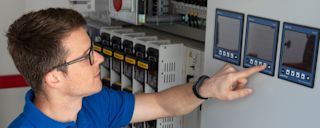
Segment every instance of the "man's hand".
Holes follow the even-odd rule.
[[[232,100],[247,96],[248,95],[252,93],[252,89],[246,88],[247,78],[250,76],[256,73],[265,69],[265,66],[258,66],[246,69],[241,71],[237,71],[235,68],[228,64],[227,64],[210,78],[206,80],[200,88],[200,95],[203,97],[211,97],[216,98],[220,100]]]

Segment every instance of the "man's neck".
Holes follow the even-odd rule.
[[[37,94],[35,97],[34,101],[33,101],[36,107],[43,113],[47,116],[57,121],[61,122],[65,122],[76,121],[77,119],[77,115],[80,110],[82,106],[82,98],[76,98],[72,97],[60,96],[55,95],[55,97],[52,97],[48,95],[41,94]]]

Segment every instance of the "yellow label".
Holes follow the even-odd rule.
[[[105,55],[112,56],[112,51],[107,49],[103,49],[103,52]]]
[[[112,79],[110,77],[106,77],[103,79],[110,81]]]
[[[117,81],[119,82],[115,82],[114,85],[122,87],[121,86],[121,82]]]
[[[139,61],[137,62],[137,66],[147,70],[149,66],[147,65],[149,64]]]
[[[124,89],[132,92],[132,90],[133,90],[131,86],[129,86]]]
[[[120,60],[124,60],[124,56],[120,54],[115,52],[114,55],[114,57]]]
[[[130,64],[135,65],[136,64],[136,60],[132,58],[128,57],[125,57],[125,62],[129,63]]]
[[[94,45],[94,50],[100,52],[101,52],[102,48],[99,46]]]

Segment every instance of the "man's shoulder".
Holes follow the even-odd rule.
[[[34,126],[26,116],[25,117],[23,113],[21,114],[12,122],[11,123],[8,127],[11,128],[27,128],[34,127]]]
[[[124,98],[129,98],[133,96],[133,94],[132,93],[128,93],[123,91],[117,91],[106,87],[102,87],[101,91],[100,91],[97,93],[90,96],[84,98],[85,101],[92,101],[94,98],[94,101],[101,100],[105,101],[108,100],[112,100],[109,98],[113,97],[114,98],[116,96],[120,96]]]

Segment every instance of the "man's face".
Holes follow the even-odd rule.
[[[103,61],[104,58],[99,54],[95,52],[94,51],[92,57],[90,58],[94,60],[91,66],[90,61],[91,60],[87,59],[83,60],[67,66],[67,73],[64,78],[63,83],[62,90],[61,90],[64,94],[72,96],[88,96],[100,91],[102,87],[102,83],[100,79],[100,70],[99,66]],[[91,43],[90,39],[85,29],[81,27],[81,28],[77,29],[70,33],[70,35],[63,40],[62,40],[64,48],[68,51],[66,61],[67,62],[71,61],[78,58],[89,54]]]

